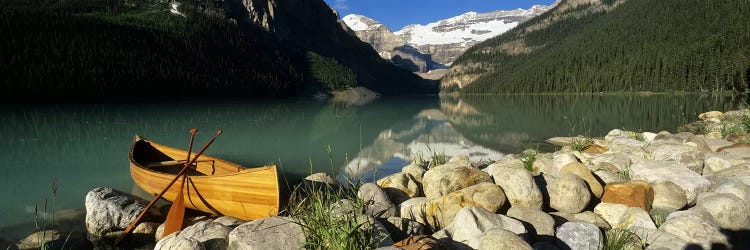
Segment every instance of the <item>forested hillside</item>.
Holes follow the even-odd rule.
[[[0,33],[4,34],[0,46],[0,98],[5,99],[67,99],[164,97],[199,98],[260,96],[265,97],[305,95],[338,87],[347,87],[360,84],[375,90],[388,90],[388,94],[428,92],[426,85],[416,76],[389,64],[367,61],[369,51],[372,58],[380,59],[371,49],[358,54],[359,59],[337,58],[336,54],[311,46],[302,47],[294,41],[285,41],[263,27],[250,23],[246,13],[242,19],[231,16],[245,7],[233,8],[231,1],[195,0],[180,1],[179,15],[169,13],[172,8],[167,0],[6,0],[0,7]],[[357,68],[366,63],[378,71],[376,77],[363,78],[346,86],[333,85],[322,80],[333,77],[320,74],[350,71],[349,79],[363,75],[362,70],[351,72],[350,68]],[[308,53],[323,54],[318,60],[309,60]],[[334,19],[330,26],[338,26]],[[336,69],[325,69],[332,64]],[[362,43],[351,46],[368,46]]]
[[[615,0],[593,1],[572,6],[573,0],[565,0],[552,10],[525,23],[511,31],[473,47],[458,59],[442,82],[445,91],[455,91],[459,89],[464,93],[593,92],[682,91],[747,91],[750,80],[750,14],[750,0],[709,1],[703,0]]]

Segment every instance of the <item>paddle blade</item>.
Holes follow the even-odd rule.
[[[173,202],[166,219],[164,229],[163,236],[166,236],[170,234],[181,230],[185,213],[184,197],[182,188]]]

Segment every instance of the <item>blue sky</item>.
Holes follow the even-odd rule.
[[[497,10],[504,10],[520,8],[528,8],[535,4],[548,5],[552,4],[556,0],[325,0],[328,4],[336,9],[342,17],[348,14],[359,14],[367,16],[384,24],[392,30],[396,31],[409,24],[426,24],[438,20],[456,16],[469,11],[486,12]]]

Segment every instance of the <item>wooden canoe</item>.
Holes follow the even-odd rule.
[[[201,155],[198,160],[190,169],[183,190],[185,207],[217,215],[226,215],[245,220],[250,220],[277,215],[279,207],[279,189],[276,165],[253,168],[247,168],[212,156]],[[187,151],[158,144],[136,135],[129,154],[131,175],[136,185],[151,194],[155,195],[161,192],[180,170],[184,166],[187,155]],[[172,202],[180,191],[179,180],[162,196]]]

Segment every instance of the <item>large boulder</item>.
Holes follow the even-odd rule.
[[[671,161],[687,168],[694,172],[699,174],[703,172],[703,168],[704,162],[703,163],[704,153],[698,150],[694,143],[691,146],[690,143],[677,143],[664,142],[660,143],[651,143],[646,149],[653,155],[654,159],[661,161]]]
[[[557,239],[558,237],[557,245],[562,249],[591,250],[601,250],[604,246],[604,237],[600,229],[594,224],[583,222],[568,222],[565,223],[557,229]]]
[[[396,216],[396,207],[391,201],[386,193],[382,188],[377,185],[373,183],[367,183],[360,186],[358,191],[357,196],[361,199],[366,203],[365,209],[365,213],[372,216],[380,218],[386,218]]]
[[[551,240],[555,234],[554,225],[555,227],[555,221],[552,216],[539,210],[522,207],[517,207],[513,206],[507,212],[507,216],[518,220],[527,223],[527,231],[531,232],[530,234],[537,237],[537,241],[546,240]]]
[[[699,209],[690,209],[692,210],[674,212],[667,216],[666,221],[660,226],[659,230],[672,234],[689,243],[699,244],[705,249],[710,249],[711,244],[715,243],[722,244],[727,244],[726,236],[720,232],[720,227],[718,223],[711,215]]]
[[[559,151],[554,153],[553,154],[552,167],[551,171],[548,171],[551,173],[546,173],[546,174],[554,176],[558,176],[560,169],[566,165],[571,164],[569,163],[579,162],[578,158],[577,158],[573,152],[567,151]]]
[[[104,237],[107,233],[124,230],[131,222],[135,220],[144,209],[149,202],[136,196],[108,187],[99,187],[90,191],[86,196],[85,206],[86,208],[86,227],[89,235],[98,238]],[[155,217],[156,213],[149,213],[151,218],[147,218],[146,221]]]
[[[405,211],[410,215],[401,217],[414,219],[418,222],[428,225],[433,228],[442,228],[451,223],[456,215],[462,208],[470,206],[479,206],[494,213],[500,209],[505,202],[505,195],[500,187],[491,183],[482,183],[459,190],[437,198],[428,200],[421,204],[412,205],[409,210]]]
[[[482,237],[488,231],[492,229],[505,229],[517,235],[526,236],[527,232],[523,224],[519,221],[509,217],[491,212],[481,207],[465,207],[457,213],[453,222],[452,222],[442,230],[433,234],[434,237],[440,239],[450,238],[452,241],[452,249],[466,249],[467,245],[471,249],[478,249]]]
[[[657,229],[657,228],[650,215],[647,211],[639,207],[629,207],[619,219],[618,227],[625,228],[629,228],[635,226],[645,228],[653,229]]]
[[[613,203],[601,203],[596,205],[593,212],[598,215],[609,224],[612,228],[619,226],[620,220],[627,211],[629,207],[625,205],[621,204]]]
[[[424,193],[427,198],[436,198],[452,192],[484,182],[492,183],[492,179],[490,175],[466,163],[455,161],[440,166],[434,167],[426,172],[423,177],[423,189]]]
[[[154,249],[165,250],[203,250],[207,249],[202,245],[202,243],[197,240],[191,238],[181,237],[178,232],[176,232],[166,236],[157,242]]]
[[[502,188],[508,200],[512,206],[517,206],[531,208],[541,210],[543,201],[541,191],[537,186],[531,174],[524,167],[522,161],[515,159],[510,160],[505,160],[492,164],[483,170],[492,176],[496,184]]]
[[[504,250],[508,249],[521,250],[532,250],[531,246],[525,241],[514,233],[508,230],[496,228],[495,229],[491,229],[485,232],[481,238],[479,243],[478,250]]]
[[[185,228],[179,232],[178,236],[198,241],[207,249],[226,249],[228,242],[228,236],[232,230],[231,228],[216,222],[205,220]]]
[[[696,206],[693,208],[699,208],[709,213],[718,223],[723,228],[734,230],[740,230],[747,226],[747,220],[750,215],[750,209],[743,200],[732,194],[722,193],[704,193],[699,196]]]
[[[425,213],[425,203],[428,199],[424,197],[416,197],[405,201],[399,204],[399,213],[400,217],[404,218],[408,218],[412,219],[419,218]]]
[[[284,217],[269,217],[248,222],[237,227],[228,236],[229,244],[228,249],[244,249],[251,250],[256,249],[260,250],[267,249],[300,249],[304,248],[305,240],[305,235],[302,227],[289,219]]]
[[[681,209],[687,205],[687,197],[684,190],[677,185],[670,181],[659,181],[650,183],[652,188],[653,188],[654,198],[652,205],[653,209],[658,209],[670,211],[676,211]]]
[[[601,228],[606,229],[612,228],[607,221],[606,221],[600,216],[590,211],[586,211],[576,214],[570,214],[562,212],[552,212],[548,214],[555,220],[555,226],[558,227],[567,222],[584,222],[591,223]]]
[[[733,165],[730,159],[726,159],[725,157],[719,156],[715,156],[709,157],[704,160],[704,168],[702,174],[705,176],[710,176],[717,172],[718,172],[725,169],[731,168]]]
[[[564,166],[560,170],[560,174],[566,173],[570,173],[578,176],[585,181],[588,185],[593,195],[598,198],[601,198],[604,190],[601,184],[591,172],[587,166],[581,163],[576,162],[572,162]]]
[[[632,162],[628,155],[620,153],[608,153],[606,154],[602,154],[598,155],[591,159],[591,164],[595,166],[603,163],[607,163],[612,165],[616,167],[617,172],[628,169]]]
[[[750,207],[750,185],[748,185],[738,181],[730,181],[728,182],[720,183],[712,186],[709,191],[715,193],[721,193],[732,194],[744,201],[747,206]]]
[[[605,187],[604,194],[601,198],[601,202],[610,203],[617,203],[626,205],[632,207],[639,207],[645,210],[650,210],[654,197],[654,192],[649,183],[642,181],[629,181],[631,182],[608,183]]]
[[[673,162],[664,162],[649,160],[634,163],[631,167],[631,177],[635,180],[644,180],[651,183],[661,181],[670,181],[679,186],[685,193],[689,205],[694,204],[697,194],[707,191],[711,183],[709,180],[702,176],[685,167],[680,166]]]
[[[422,195],[422,191],[421,184],[411,175],[407,173],[400,172],[383,178],[377,181],[377,183],[385,192],[393,203],[398,204],[411,198],[417,197]]]
[[[707,177],[710,182],[716,184],[728,182],[738,181],[750,186],[750,163],[744,163],[744,164],[736,166],[716,172],[712,175]]]
[[[550,199],[550,207],[559,211],[569,213],[580,213],[589,204],[591,197],[590,191],[583,179],[573,174],[566,173],[560,175],[559,178],[551,178],[548,181],[547,188]]]
[[[663,231],[649,228],[645,228],[634,226],[627,230],[635,234],[648,246],[646,249],[653,249],[676,250],[681,250],[686,249],[688,243],[674,235]]]

